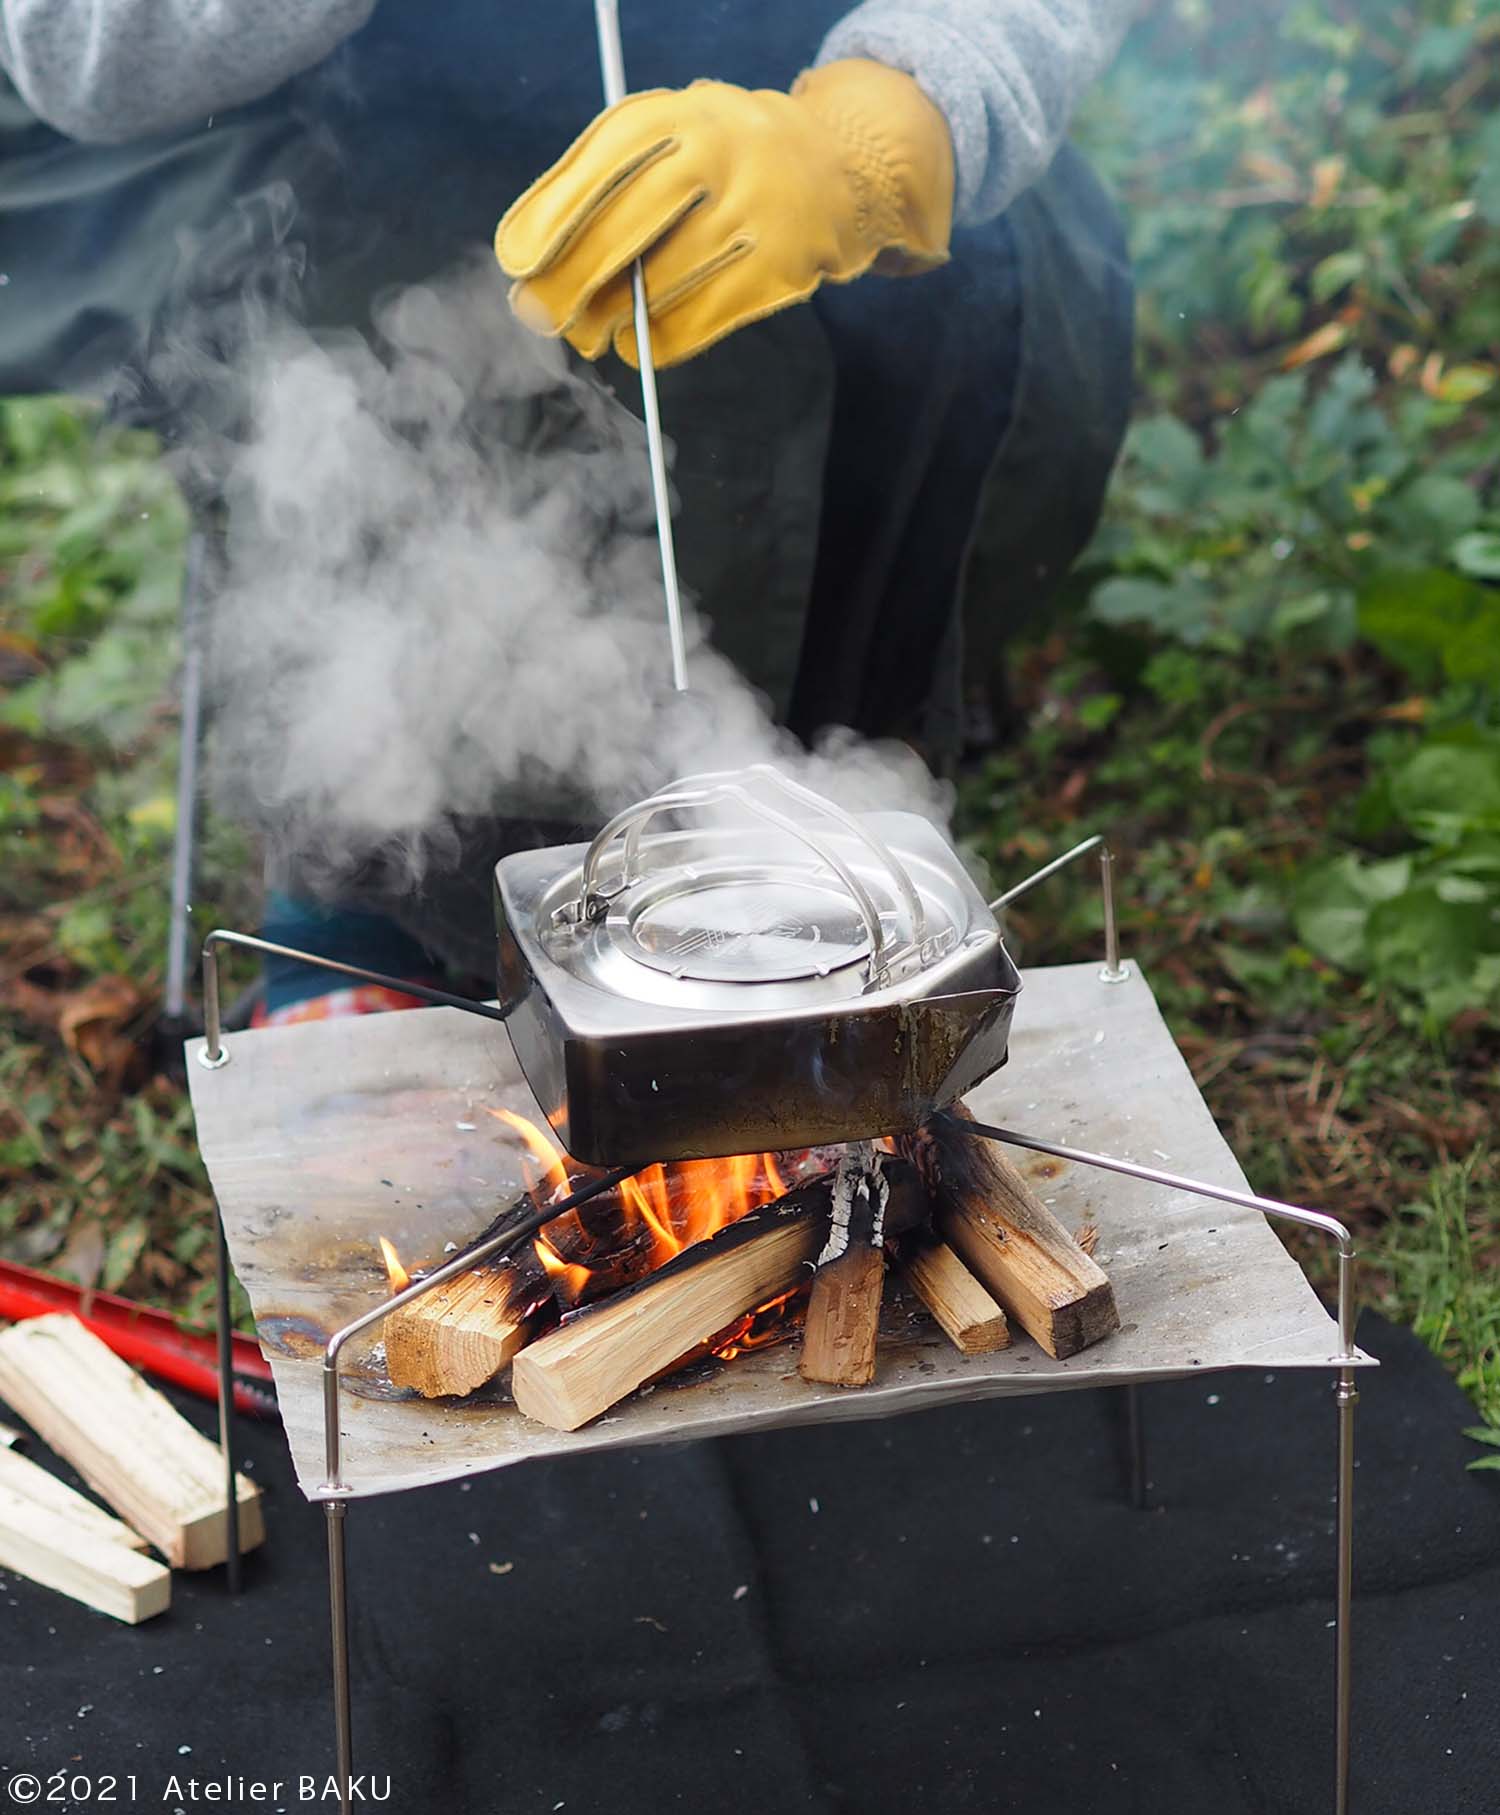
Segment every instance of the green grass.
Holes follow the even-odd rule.
[[[1482,1180],[1483,1151],[1435,1171],[1425,1199],[1400,1211],[1385,1232],[1377,1252],[1389,1283],[1386,1301],[1448,1365],[1481,1414],[1484,1424],[1468,1433],[1482,1443],[1500,1449],[1500,1245],[1500,1193]],[[1469,1465],[1477,1470],[1500,1470],[1500,1455],[1485,1455]]]

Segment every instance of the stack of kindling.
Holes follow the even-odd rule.
[[[875,1379],[880,1311],[888,1269],[895,1268],[960,1352],[983,1355],[1010,1344],[1013,1324],[1055,1358],[1067,1357],[1110,1334],[1119,1324],[1112,1286],[1085,1243],[1070,1235],[993,1146],[937,1123],[915,1135],[881,1143],[857,1142],[811,1156],[825,1169],[759,1206],[642,1276],[572,1310],[556,1276],[584,1272],[559,1237],[544,1269],[532,1247],[476,1267],[393,1312],[383,1328],[391,1382],[431,1397],[470,1392],[510,1363],[512,1395],[520,1412],[555,1429],[576,1430],[687,1358],[732,1351],[746,1318],[807,1288],[799,1369],[804,1381],[857,1389]]]
[[[32,1461],[0,1447],[0,1565],[132,1624],[165,1610],[170,1600],[170,1567],[201,1569],[226,1561],[228,1545],[224,1469],[219,1450],[178,1414],[168,1401],[72,1316],[57,1313],[17,1323],[0,1333],[0,1397],[121,1516],[114,1518]],[[264,1535],[259,1489],[241,1476],[237,1480],[240,1550],[255,1548]],[[144,1554],[150,1546],[162,1553],[165,1565]]]

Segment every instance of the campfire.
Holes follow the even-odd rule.
[[[806,1382],[853,1389],[872,1383],[887,1268],[893,1264],[961,1351],[980,1354],[1008,1344],[1012,1322],[1056,1357],[1071,1354],[1119,1325],[1107,1277],[1010,1168],[939,1110],[1004,1063],[1019,980],[993,912],[939,830],[915,813],[852,814],[773,768],[686,776],[614,815],[589,845],[513,853],[496,864],[499,1002],[515,1056],[552,1133],[507,1110],[491,1110],[525,1146],[529,1193],[476,1239],[474,1265],[444,1260],[432,1289],[395,1307],[383,1325],[390,1381],[428,1397],[472,1393],[510,1364],[512,1396],[522,1414],[572,1432],[687,1359],[722,1358],[802,1331],[799,1371]],[[742,1143],[738,1157],[701,1159]]]
[[[1055,1358],[1073,1354],[1119,1327],[1112,1287],[1091,1253],[1091,1231],[1069,1234],[1001,1154],[941,1120],[894,1140],[651,1165],[575,1209],[565,1211],[504,1260],[479,1263],[394,1311],[385,1324],[385,1360],[392,1383],[430,1397],[471,1394],[510,1365],[512,1397],[522,1414],[554,1429],[577,1430],[641,1387],[692,1362],[802,1337],[799,1373],[810,1382],[858,1389],[875,1379],[880,1311],[888,1272],[895,1270],[962,1354],[984,1354],[1009,1345],[1014,1325]],[[536,1207],[560,1202],[591,1175],[532,1122],[507,1110],[491,1110],[523,1144],[529,1190],[474,1241],[475,1247]],[[393,1292],[412,1279],[389,1240],[380,1246]]]

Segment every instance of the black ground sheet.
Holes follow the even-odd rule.
[[[1127,1504],[1120,1395],[1089,1391],[515,1469],[460,1484],[354,1504],[348,1515],[357,1761],[394,1809],[618,1815],[675,1810],[737,1815],[857,1811],[996,1810],[1288,1815],[1331,1808],[1334,1419],[1329,1377],[1222,1374],[1146,1390],[1152,1509]],[[116,1776],[115,1807],[318,1807],[332,1763],[323,1513],[300,1499],[275,1425],[243,1424],[247,1461],[266,1490],[269,1537],[232,1602],[219,1574],[175,1577],[171,1612],[132,1630],[13,1577],[0,1577],[0,1791],[15,1771]],[[1359,1335],[1385,1365],[1360,1381],[1357,1562],[1355,1815],[1494,1815],[1500,1808],[1500,1477],[1465,1473],[1472,1410],[1412,1337],[1367,1318]],[[212,1408],[178,1401],[207,1430]]]

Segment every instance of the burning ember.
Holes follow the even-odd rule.
[[[708,1345],[707,1352],[724,1361],[731,1361],[738,1355],[771,1346],[786,1339],[791,1332],[793,1313],[807,1295],[808,1287],[799,1287],[772,1300],[747,1314]]]

